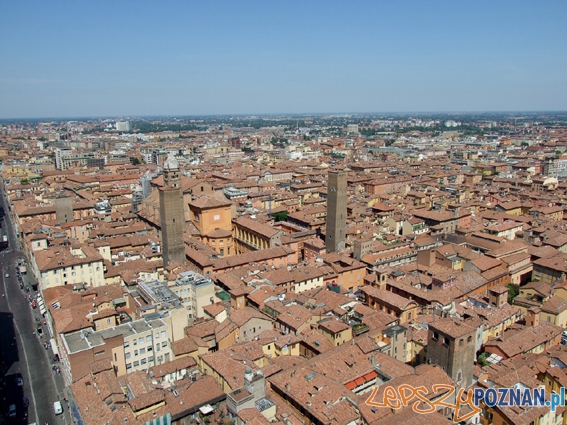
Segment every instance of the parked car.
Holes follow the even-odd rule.
[[[9,407],[8,413],[8,417],[13,418],[17,417],[16,416],[16,408],[15,404],[11,404]]]
[[[24,384],[23,378],[20,376],[18,376],[17,379],[17,385],[19,386],[23,386]]]
[[[29,406],[29,400],[28,398],[24,396],[22,402],[22,404],[24,408],[28,408]]]
[[[55,414],[58,415],[62,413],[63,413],[63,409],[62,405],[60,401],[57,401],[53,403],[54,411]]]

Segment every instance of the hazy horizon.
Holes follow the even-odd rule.
[[[261,2],[257,1],[179,2],[123,1],[124,2],[3,2],[0,11],[5,18],[0,33],[4,42],[0,46],[0,119],[27,119],[81,117],[221,116],[325,114],[389,114],[545,112],[567,111],[567,54],[562,42],[567,38],[567,2],[559,0],[538,4],[526,0],[476,3],[409,0],[405,2],[368,1]],[[391,112],[306,112],[302,111],[388,111]]]

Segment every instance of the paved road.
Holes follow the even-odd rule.
[[[0,329],[1,347],[6,377],[2,393],[2,414],[6,414],[10,404],[15,404],[17,409],[17,418],[8,418],[7,423],[24,424],[35,422],[39,425],[43,425],[47,420],[49,424],[70,424],[67,407],[64,402],[65,415],[55,416],[53,409],[53,402],[61,399],[66,395],[63,391],[64,387],[61,376],[52,373],[52,351],[44,348],[43,341],[49,338],[47,327],[43,327],[44,338],[40,338],[36,332],[38,326],[43,326],[38,309],[32,309],[26,297],[26,290],[30,283],[35,283],[30,272],[23,276],[24,290],[21,289],[16,270],[17,259],[23,256],[22,252],[16,250],[19,246],[9,215],[9,209],[6,204],[2,191],[0,189],[0,202],[6,213],[2,231],[9,236],[10,250],[0,253],[0,292],[5,295],[0,298]],[[25,409],[22,402],[25,395],[29,401],[29,408]],[[23,386],[17,386],[17,376],[23,377]]]

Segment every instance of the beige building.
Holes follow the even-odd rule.
[[[180,277],[169,283],[169,289],[179,297],[183,306],[189,310],[189,319],[206,317],[203,308],[204,307],[219,301],[216,297],[215,292],[215,286],[212,280],[192,271],[180,273]]]
[[[94,248],[89,246],[73,247],[69,248],[62,246],[35,251],[31,259],[32,266],[34,270],[34,274],[39,277],[40,286],[41,290],[51,287],[63,285],[75,285],[84,284],[90,286],[100,286],[105,285],[103,256]]]

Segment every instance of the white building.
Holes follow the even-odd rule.
[[[117,121],[116,124],[116,130],[118,131],[127,132],[131,131],[131,123],[128,121]]]
[[[64,169],[63,158],[66,157],[73,155],[73,151],[69,148],[60,148],[56,149],[55,154],[56,167],[59,171]]]

